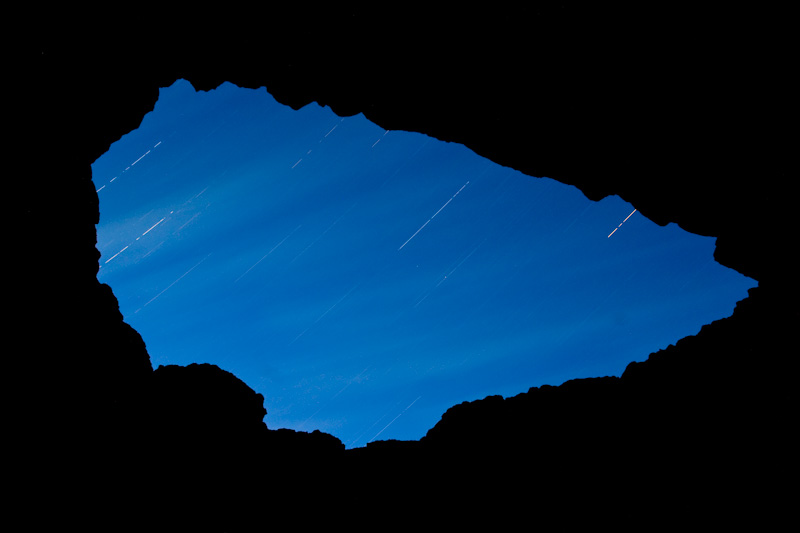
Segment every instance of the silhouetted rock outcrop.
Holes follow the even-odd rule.
[[[227,456],[226,462],[233,463],[246,456],[253,456],[258,448],[263,445],[264,433],[268,430],[262,419],[268,413],[263,404],[264,398],[232,374],[210,364],[192,364],[185,367],[174,365],[158,367],[154,372],[149,396],[148,429],[162,444],[162,449],[193,460],[201,456],[205,460],[216,455]]]
[[[182,529],[234,530],[239,526],[263,527],[280,515],[302,524],[334,522],[366,512],[385,521],[474,526],[481,519],[585,521],[649,529],[653,521],[780,519],[790,507],[782,480],[794,474],[794,365],[797,286],[791,243],[796,239],[795,196],[784,185],[795,173],[792,138],[781,125],[792,124],[788,14],[755,7],[743,14],[693,6],[668,13],[657,8],[578,8],[566,3],[546,2],[508,12],[485,6],[475,13],[403,10],[391,12],[323,7],[274,8],[258,17],[221,6],[200,22],[131,15],[105,27],[93,13],[89,24],[32,27],[29,62],[11,78],[23,120],[11,123],[16,160],[30,166],[6,196],[14,217],[8,249],[12,290],[8,370],[13,468],[8,477],[17,494],[12,504],[29,518],[49,511],[53,520],[99,529],[123,529],[136,523],[149,530]],[[227,80],[244,87],[266,87],[277,100],[295,108],[317,101],[343,116],[361,113],[385,129],[416,131],[464,145],[498,163],[577,186],[592,200],[616,193],[658,224],[674,222],[690,232],[717,237],[716,260],[760,281],[734,314],[626,369],[622,377],[575,380],[504,399],[497,397],[454,406],[421,442],[372,444],[364,449],[343,451],[338,440],[324,434],[271,431],[263,423],[263,399],[222,369],[200,365],[152,370],[143,340],[122,319],[110,289],[96,282],[98,199],[91,182],[91,163],[154,108],[159,90],[182,77],[206,91]]]

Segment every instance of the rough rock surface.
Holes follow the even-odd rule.
[[[80,23],[51,12],[58,25],[38,24],[21,33],[26,55],[13,73],[12,156],[27,168],[11,178],[7,199],[14,221],[5,257],[12,267],[7,367],[12,503],[26,520],[81,524],[86,529],[124,529],[136,523],[150,530],[266,528],[279,521],[325,525],[353,516],[402,524],[475,525],[480,521],[598,523],[642,529],[654,523],[780,521],[789,511],[783,478],[794,476],[794,367],[797,284],[791,244],[796,240],[795,195],[785,187],[797,170],[787,126],[795,123],[790,87],[788,14],[755,8],[745,13],[696,7],[578,8],[564,2],[544,2],[509,11],[494,6],[468,11],[415,10],[404,4],[380,9],[271,8],[256,13],[230,6],[173,19],[138,8],[117,19],[88,16]],[[123,322],[112,292],[96,281],[98,200],[91,183],[91,163],[152,110],[160,89],[181,78],[206,91],[227,80],[244,87],[264,87],[280,101],[297,109],[314,101],[344,116],[361,113],[382,127],[420,132],[465,146],[505,166],[575,185],[593,200],[617,193],[658,224],[674,222],[695,233],[717,237],[716,260],[760,281],[734,314],[628,368],[622,377],[571,381],[506,399],[495,397],[451,408],[421,442],[386,442],[347,452],[330,435],[268,430],[262,422],[264,400],[217,367],[152,370],[143,339]]]

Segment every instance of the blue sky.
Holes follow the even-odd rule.
[[[277,103],[265,90],[242,89],[226,83],[214,91],[197,93],[185,80],[163,89],[153,112],[93,164],[93,180],[99,195],[101,216],[97,231],[101,267],[97,279],[112,286],[126,321],[142,334],[154,365],[212,363],[231,372],[265,397],[267,427],[330,432],[352,448],[376,439],[420,439],[449,406],[495,394],[511,396],[543,384],[557,385],[570,378],[620,375],[626,365],[699,330],[702,325],[727,315],[755,282],[713,261],[714,239],[685,233],[673,224],[659,228],[616,196],[592,203],[576,189],[545,178],[534,178],[484,160],[464,147],[415,133],[383,130],[360,115],[342,118],[315,103],[296,111]]]

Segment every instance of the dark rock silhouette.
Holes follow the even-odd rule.
[[[152,389],[148,397],[153,404],[151,418],[155,420],[161,434],[170,433],[170,439],[187,438],[190,442],[199,440],[216,439],[210,432],[224,432],[227,438],[237,440],[259,434],[263,425],[263,419],[267,412],[263,405],[264,397],[256,393],[232,374],[209,364],[192,364],[185,367],[175,365],[159,366],[153,374]]]
[[[609,524],[639,530],[667,523],[757,524],[763,528],[786,518],[791,509],[785,482],[794,476],[795,358],[798,290],[791,243],[796,240],[795,196],[783,187],[796,172],[785,124],[792,124],[787,13],[753,8],[746,13],[677,7],[670,14],[654,8],[578,8],[566,3],[547,2],[509,12],[487,7],[475,12],[402,11],[272,8],[262,17],[221,7],[205,17],[176,20],[136,12],[104,25],[95,12],[80,25],[63,18],[22,31],[29,54],[11,74],[17,113],[9,122],[14,158],[29,167],[12,181],[7,200],[14,221],[4,256],[12,267],[6,360],[11,506],[27,521],[79,524],[85,529],[210,530],[265,529],[282,520],[302,526],[329,525],[353,517],[371,524],[454,526],[511,523]],[[158,89],[184,77],[199,90],[210,90],[226,80],[247,88],[265,86],[277,100],[296,109],[315,101],[343,116],[361,113],[382,127],[420,132],[466,146],[498,163],[577,186],[592,200],[617,193],[658,224],[675,222],[688,231],[717,237],[716,260],[760,281],[730,316],[626,369],[622,377],[601,377],[536,388],[512,398],[493,397],[452,407],[420,442],[383,442],[347,452],[331,435],[267,429],[262,398],[224,370],[207,365],[152,369],[142,337],[125,324],[110,289],[96,282],[98,199],[91,182],[91,163],[154,108]]]

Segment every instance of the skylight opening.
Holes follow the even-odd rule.
[[[495,394],[511,396],[543,384],[557,385],[568,379],[621,374],[626,365],[698,331],[702,325],[726,316],[756,282],[713,261],[714,239],[686,233],[673,224],[660,228],[616,196],[592,203],[577,189],[546,178],[534,178],[483,159],[466,148],[415,133],[383,130],[360,115],[343,118],[313,103],[297,112],[276,102],[265,90],[242,89],[227,83],[210,92],[196,92],[188,82],[181,80],[162,90],[156,109],[93,164],[93,178],[101,204],[97,246],[101,253],[99,280],[112,286],[125,319],[144,337],[153,365],[211,363],[230,371],[265,397],[267,427],[330,432],[350,448],[378,439],[420,439],[451,405]]]

